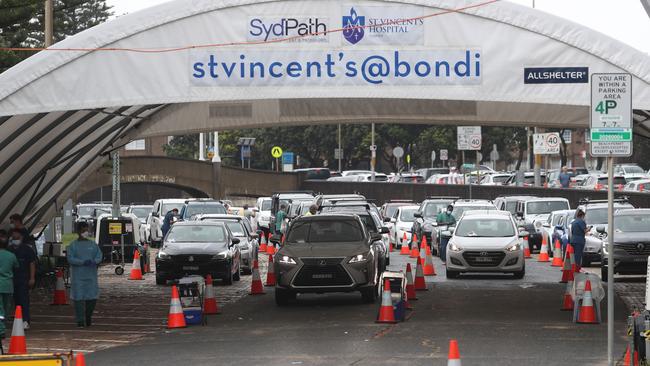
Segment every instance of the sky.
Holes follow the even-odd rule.
[[[516,3],[530,7],[534,1],[537,9],[568,19],[608,35],[644,52],[650,54],[650,19],[639,0],[510,0]],[[107,0],[108,4],[112,6],[116,16],[132,12],[165,2],[170,0]]]

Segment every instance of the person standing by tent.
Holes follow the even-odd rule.
[[[581,267],[582,258],[586,241],[585,236],[589,231],[589,230],[584,219],[585,215],[585,212],[579,209],[576,213],[576,219],[572,222],[571,227],[571,235],[570,242],[574,250],[574,257],[576,265],[576,271],[579,271]]]
[[[18,269],[19,265],[17,258],[13,253],[7,250],[8,244],[8,240],[5,233],[0,239],[0,339],[5,338],[5,316],[10,313],[9,304],[13,293],[14,287],[13,285],[14,271]]]
[[[97,266],[102,260],[102,253],[96,242],[91,239],[87,223],[81,223],[78,228],[78,239],[69,244],[67,248],[67,259],[71,269],[71,298],[74,302],[75,314],[78,327],[87,327],[92,325],[92,315],[99,295]]]
[[[11,240],[9,250],[13,252],[17,259],[19,264],[18,268],[14,271],[14,302],[16,306],[20,305],[22,307],[24,324],[24,329],[29,329],[31,320],[30,311],[30,289],[34,287],[35,280],[37,256],[34,250],[23,237],[24,230],[17,228],[10,230]]]

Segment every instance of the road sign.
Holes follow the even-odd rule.
[[[482,144],[481,126],[459,126],[457,129],[457,138],[458,150],[481,150]]]
[[[272,157],[276,158],[280,158],[283,154],[283,149],[278,146],[274,146],[271,151],[271,153]]]
[[[334,155],[334,159],[342,159],[344,155],[344,150],[342,149],[335,148]]]
[[[411,158],[410,154],[407,154],[406,156],[406,160],[407,164],[410,164]]]
[[[440,152],[440,159],[441,161],[445,161],[448,160],[448,150],[446,149],[441,149]]]
[[[284,152],[282,155],[282,164],[286,165],[289,164],[293,164],[294,160],[294,153],[292,152]]]
[[[436,157],[436,153],[435,151],[431,151],[431,160],[432,162],[435,161]]]
[[[553,133],[545,133],[533,134],[533,150],[534,154],[539,155],[545,155],[560,154],[560,138],[559,133],[555,132]]]
[[[400,158],[404,156],[404,150],[403,148],[398,146],[399,147],[395,147],[392,152],[393,156],[399,159]]]
[[[591,75],[591,101],[590,124],[591,156],[597,156],[621,157],[632,156],[632,75],[625,73],[600,73]]]

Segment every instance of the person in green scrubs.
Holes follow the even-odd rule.
[[[13,282],[14,272],[19,266],[17,258],[13,253],[7,250],[8,242],[8,238],[5,231],[4,233],[0,233],[0,338],[5,338],[5,315],[10,313],[9,308],[10,300],[13,296]]]
[[[102,260],[102,253],[95,241],[91,239],[89,229],[87,223],[81,223],[78,228],[79,238],[68,245],[66,252],[67,259],[71,269],[71,298],[74,302],[77,325],[80,327],[87,327],[92,325],[92,316],[99,294],[97,268]]]

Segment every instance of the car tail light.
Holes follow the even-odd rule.
[[[602,184],[598,183],[595,186],[595,190],[602,190],[604,186]]]
[[[644,191],[645,189],[645,188],[644,184],[639,184],[638,189],[640,191]]]
[[[437,184],[444,184],[444,178],[439,178],[437,182]]]
[[[618,184],[616,187],[616,191],[617,189],[618,191],[622,190],[623,186],[622,184]]]

